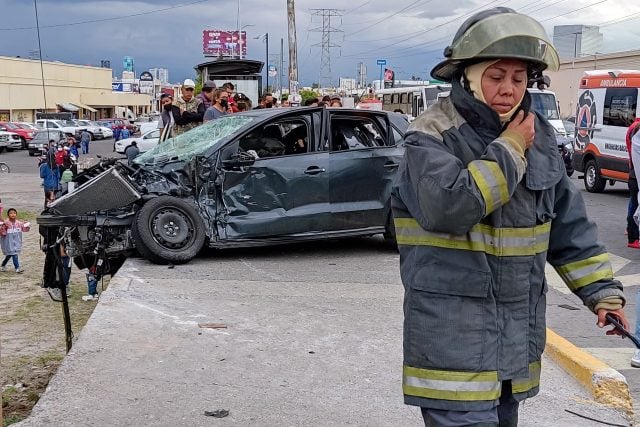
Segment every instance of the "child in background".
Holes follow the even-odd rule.
[[[2,272],[6,271],[6,266],[9,260],[12,259],[16,274],[25,271],[20,267],[19,260],[19,254],[22,249],[22,233],[30,231],[30,223],[17,220],[17,209],[11,208],[7,211],[8,217],[0,226],[0,245],[5,256],[0,268]]]
[[[96,266],[92,266],[88,269],[88,273],[86,274],[88,291],[88,295],[82,297],[82,301],[90,301],[99,299],[99,295],[97,289],[98,284],[97,279],[95,275],[96,271]]]
[[[56,200],[56,196],[55,191],[48,191],[45,195],[45,208],[49,206],[50,204],[51,203]]]

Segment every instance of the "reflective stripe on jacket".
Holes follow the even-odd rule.
[[[413,122],[405,137],[406,151],[394,184],[392,203],[405,297],[403,390],[407,404],[446,410],[482,410],[494,407],[500,395],[502,381],[510,380],[515,398],[519,400],[538,394],[540,361],[546,338],[545,318],[547,285],[544,274],[546,261],[553,265],[572,291],[592,310],[600,299],[614,294],[623,297],[621,284],[613,279],[613,271],[604,247],[598,243],[596,226],[587,219],[585,207],[580,195],[566,175],[556,144],[553,129],[541,116],[536,116],[534,145],[526,152],[526,163],[503,134],[497,114],[475,99],[454,82],[451,96],[440,101]],[[524,104],[531,102],[527,93]]]

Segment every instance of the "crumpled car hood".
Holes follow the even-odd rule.
[[[130,204],[141,198],[141,195],[131,183],[117,171],[114,166],[82,185],[75,191],[66,194],[49,205],[50,210],[62,215],[80,215],[92,212],[104,210],[121,208]]]

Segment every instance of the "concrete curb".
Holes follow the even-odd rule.
[[[553,360],[591,392],[597,402],[625,411],[629,417],[633,415],[632,400],[626,378],[617,371],[598,359],[579,348],[547,327],[547,342],[545,351]]]

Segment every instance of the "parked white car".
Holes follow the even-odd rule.
[[[77,125],[81,127],[86,127],[87,131],[92,135],[92,139],[104,139],[113,137],[113,133],[111,129],[98,123],[94,121],[86,120],[73,120]]]
[[[149,131],[138,137],[132,137],[120,140],[115,143],[115,151],[122,154],[126,153],[127,148],[128,148],[134,140],[137,144],[138,148],[141,153],[149,150],[153,148],[158,144],[160,136],[160,129],[155,129]]]
[[[14,149],[18,150],[22,148],[22,140],[18,134],[12,132],[0,131],[0,150],[13,151]]]

